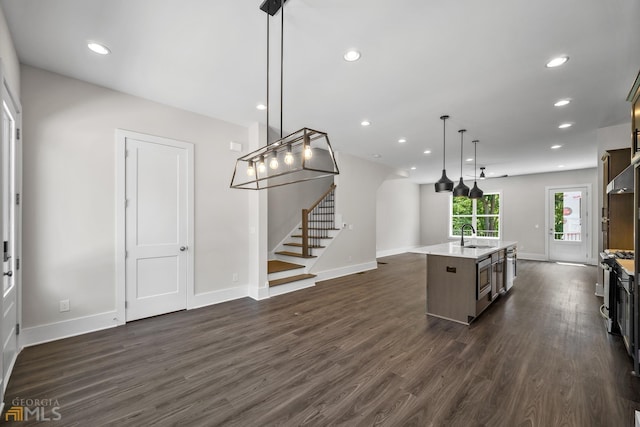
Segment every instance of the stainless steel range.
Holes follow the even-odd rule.
[[[601,267],[604,271],[604,303],[601,309],[601,313],[606,319],[606,325],[608,333],[620,333],[618,318],[619,297],[618,286],[618,276],[616,273],[620,268],[616,260],[634,260],[634,252],[630,250],[608,249],[600,253]]]

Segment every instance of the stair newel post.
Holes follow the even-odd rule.
[[[302,256],[307,258],[310,254],[309,253],[309,210],[305,209],[302,209]]]

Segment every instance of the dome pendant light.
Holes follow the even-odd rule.
[[[478,199],[483,197],[483,192],[482,190],[478,188],[476,178],[477,168],[476,170],[477,162],[477,144],[480,140],[476,140],[472,141],[474,144],[474,185],[472,189],[470,190],[469,194],[469,198],[474,199]]]
[[[469,187],[464,184],[462,175],[463,173],[463,136],[467,129],[461,129],[457,132],[459,132],[461,136],[460,169],[460,180],[457,186],[453,190],[453,196],[458,197],[469,197]]]
[[[439,118],[443,121],[443,166],[442,175],[439,181],[435,182],[435,192],[449,192],[453,190],[453,182],[446,175],[445,162],[446,140],[445,135],[446,137],[446,120],[450,118],[448,115],[444,115]]]

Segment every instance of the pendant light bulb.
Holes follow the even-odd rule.
[[[263,173],[266,171],[266,167],[264,161],[264,155],[261,155],[258,162],[258,172]]]
[[[485,167],[480,167],[481,173],[479,177],[480,180],[484,180],[486,178],[485,174],[484,170],[485,172]]]
[[[246,171],[248,176],[255,176],[255,170],[254,163],[251,159],[248,163],[247,171]]]
[[[289,165],[293,164],[294,158],[292,152],[292,148],[290,143],[288,144],[287,145],[287,151],[284,158],[284,163],[288,165]]]
[[[474,185],[472,189],[470,190],[469,194],[469,198],[474,199],[479,199],[483,197],[483,192],[477,185],[476,176],[477,170],[476,166],[477,166],[476,162],[477,156],[477,144],[480,140],[475,140],[471,142],[475,143],[474,144]]]
[[[442,175],[439,181],[435,182],[435,192],[449,192],[453,190],[453,183],[446,175],[445,163],[446,141],[446,121],[449,117],[448,115],[444,115],[439,118],[443,121],[443,166]]]
[[[466,131],[465,129],[461,129],[457,132],[459,132],[461,136],[460,163],[460,179],[458,184],[453,190],[453,196],[458,197],[469,197],[469,187],[464,184],[463,179],[463,136]]]
[[[277,154],[278,153],[274,152],[269,163],[269,167],[274,170],[278,168],[279,166],[279,164]]]
[[[304,149],[304,156],[305,160],[308,160],[312,158],[313,153],[311,148],[309,144],[305,144]]]

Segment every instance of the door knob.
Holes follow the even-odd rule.
[[[8,271],[8,272],[3,273],[3,277],[4,276],[12,277],[13,273],[12,271]]]
[[[180,252],[181,251],[183,252],[187,250],[187,247],[185,246],[181,246],[180,248]]]

